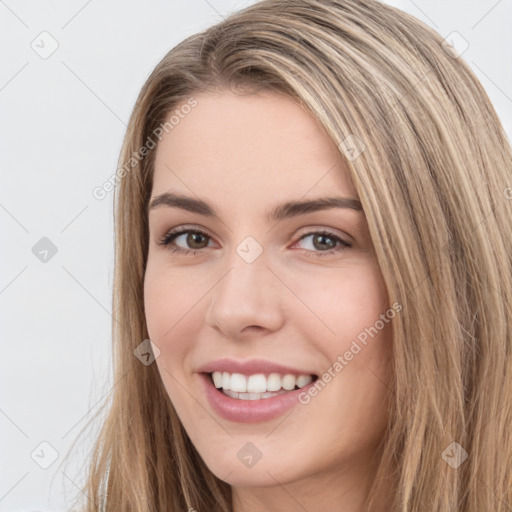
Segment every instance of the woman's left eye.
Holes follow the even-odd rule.
[[[310,245],[316,249],[319,247],[321,248],[327,244],[329,246],[327,250],[314,251],[316,256],[322,256],[329,255],[334,253],[351,247],[351,244],[342,239],[338,236],[328,231],[322,231],[318,232],[313,232],[303,235],[299,240],[299,242],[310,237],[313,237]],[[326,242],[326,240],[330,240],[330,242]]]
[[[158,245],[168,246],[172,252],[178,252],[184,254],[198,254],[203,249],[208,246],[208,241],[211,237],[202,231],[198,230],[185,229],[176,231],[172,230],[164,235]],[[328,231],[314,231],[306,234],[300,237],[297,243],[308,238],[312,237],[310,244],[313,249],[308,250],[308,252],[313,252],[315,256],[320,256],[329,255],[334,253],[351,247],[351,244],[347,242],[335,234]],[[185,244],[193,248],[185,248],[177,246],[174,242],[183,236]],[[197,243],[202,247],[196,247]],[[206,245],[202,245],[206,240]]]

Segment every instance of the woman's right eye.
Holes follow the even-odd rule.
[[[168,246],[171,251],[186,254],[196,254],[205,247],[194,247],[194,244],[202,244],[201,240],[210,239],[209,235],[199,230],[184,229],[176,231],[172,230],[165,234],[160,241],[158,245]],[[175,245],[175,241],[183,236],[184,237],[184,241],[188,246],[192,245],[192,249],[183,248]]]

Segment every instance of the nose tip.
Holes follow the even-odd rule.
[[[255,334],[266,331],[272,331],[278,329],[282,322],[282,313],[277,295],[278,289],[277,282],[273,274],[267,267],[264,260],[257,258],[250,264],[241,256],[212,290],[209,305],[205,317],[206,324],[221,331],[229,338],[234,338],[251,333]]]

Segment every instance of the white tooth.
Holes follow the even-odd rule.
[[[222,388],[223,376],[222,372],[215,371],[214,373],[213,371],[212,377],[214,384],[215,387],[218,388]]]
[[[268,376],[266,386],[267,391],[276,391],[280,390],[282,386],[281,383],[281,378],[279,374],[277,373],[272,373]]]
[[[247,380],[247,391],[251,393],[262,393],[267,390],[266,383],[266,378],[264,374],[256,374],[250,376]]]
[[[295,386],[296,382],[296,379],[294,375],[293,375],[288,374],[283,377],[282,382],[282,387],[286,390],[293,390]]]
[[[229,390],[226,391],[222,390],[225,395],[235,399],[244,400],[252,400],[265,399],[283,394],[288,392],[285,390],[281,390],[277,392],[253,393],[242,392],[240,393]]]
[[[242,374],[235,373],[231,375],[230,385],[230,389],[233,391],[238,392],[246,392],[247,390],[247,380],[246,376]]]
[[[301,375],[296,379],[296,383],[299,388],[301,388],[312,382],[312,376],[310,375]]]
[[[222,388],[225,390],[229,390],[231,389],[230,384],[231,377],[229,373],[227,372],[223,372],[222,375]]]

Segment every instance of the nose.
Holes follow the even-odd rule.
[[[207,324],[220,332],[229,339],[239,339],[257,331],[264,333],[278,330],[283,322],[282,299],[283,285],[269,268],[263,252],[252,264],[247,262],[235,252],[230,261],[231,265],[228,270],[209,294],[210,301],[205,318]]]

